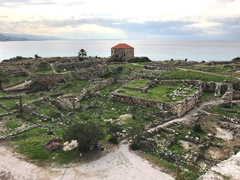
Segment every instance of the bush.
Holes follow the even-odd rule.
[[[77,140],[78,142],[78,149],[81,151],[87,151],[96,144],[97,144],[99,140],[101,140],[104,136],[104,134],[101,126],[98,124],[94,122],[90,121],[91,122],[76,124],[70,127],[69,128],[63,136],[65,142],[66,141]]]
[[[114,136],[116,136],[118,132],[122,132],[123,129],[122,126],[116,123],[110,123],[108,124],[107,125],[108,129],[108,133]]]
[[[139,144],[136,142],[132,142],[130,146],[131,149],[135,151],[140,149]]]
[[[200,124],[195,124],[193,128],[194,133],[195,132],[202,133],[203,131]]]
[[[117,144],[116,145],[120,142],[118,142],[118,138],[116,136],[112,136],[111,139],[110,137],[108,141],[113,144]]]
[[[134,59],[128,60],[129,63],[142,62],[151,62],[151,60],[147,57],[135,57]]]

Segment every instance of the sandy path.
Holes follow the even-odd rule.
[[[58,74],[55,69],[53,64],[51,62],[50,66],[54,74]]]
[[[154,168],[149,162],[132,152],[128,150],[128,145],[124,144],[121,144],[118,149],[93,162],[81,164],[72,164],[69,168],[60,167],[56,168],[50,167],[39,167],[35,165],[18,158],[10,151],[4,147],[0,147],[0,171],[10,172],[13,177],[17,180],[81,180],[145,180],[174,180],[174,178]]]
[[[162,128],[170,125],[177,122],[183,122],[189,120],[190,117],[196,113],[204,108],[204,106],[209,105],[218,105],[223,103],[224,101],[220,99],[216,100],[213,100],[209,101],[199,104],[199,106],[193,109],[184,115],[183,117],[174,119],[165,123],[159,125],[148,130],[148,132],[152,132],[159,128]]]
[[[21,84],[8,88],[4,89],[4,91],[11,91],[17,89],[22,89],[26,86],[30,84],[31,84],[32,81],[30,80],[31,81],[27,81]]]

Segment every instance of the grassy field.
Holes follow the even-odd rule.
[[[64,84],[63,84],[56,89],[55,92],[60,92],[64,94],[71,93],[80,93],[83,88],[88,85],[88,82],[85,80],[77,80],[73,79],[71,80],[69,81],[71,82],[68,82]]]
[[[52,70],[40,70],[42,71],[37,71],[36,74],[54,74]]]
[[[222,75],[227,75],[231,74],[234,69],[231,67],[214,66],[187,66],[186,68],[188,69],[197,70],[201,71],[214,73]]]
[[[139,79],[141,80],[136,79],[134,80],[133,80],[125,84],[124,86],[135,88],[143,88],[147,86],[148,81],[147,80],[143,80]]]
[[[179,70],[173,70],[171,71],[167,71],[162,73],[162,77],[168,79],[173,79],[196,80],[208,81],[219,82],[224,82],[225,80],[228,81],[232,81],[237,80],[233,77],[226,77],[218,75],[207,74],[205,73],[195,72]]]
[[[137,90],[122,88],[119,89],[120,94],[130,96],[134,96],[138,98],[143,99],[155,101],[166,102],[173,102],[172,98],[168,96],[174,92],[172,91],[174,91],[180,87],[180,84],[179,84],[175,86],[172,86],[158,85],[152,88],[149,88],[147,91],[147,93],[143,93]],[[183,100],[185,98],[183,97],[176,97],[176,100],[179,101]],[[194,92],[187,92],[188,95]],[[187,86],[186,86],[186,87],[190,88]]]

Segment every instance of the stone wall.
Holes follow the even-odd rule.
[[[170,111],[179,116],[180,117],[184,115],[186,113],[194,108],[199,101],[200,96],[201,97],[203,90],[202,86],[201,88],[200,86],[199,90],[198,90],[194,93],[183,100],[182,101],[170,103],[169,107]],[[167,110],[169,108],[166,108],[166,109]],[[168,106],[164,106],[166,107]]]
[[[3,117],[11,115],[16,113],[20,111],[18,110],[14,110],[14,111],[6,113],[0,114],[0,117]]]
[[[89,91],[90,93],[94,93],[94,92],[99,90],[103,88],[112,84],[113,82],[114,84],[115,79],[109,79],[107,80],[106,80],[100,83],[96,86],[90,89]]]
[[[240,98],[240,91],[238,91],[234,90],[233,93],[233,99],[235,100],[239,100]]]
[[[63,63],[57,62],[54,64],[57,69],[62,69],[60,70],[67,69],[73,69],[86,68],[90,67],[94,64],[101,64],[101,62],[99,61],[82,61],[77,62],[69,62]]]
[[[110,95],[110,99],[125,103],[136,105],[137,103],[137,105],[146,106],[156,107],[160,109],[164,109],[164,107],[165,103],[161,102],[155,101],[146,100],[137,98],[132,96],[128,96],[122,95],[116,92],[115,92]]]
[[[21,97],[19,96],[2,96],[1,95],[0,100],[5,100],[18,99]]]
[[[65,81],[64,80],[64,74],[37,74],[32,78],[32,82],[37,84],[48,88],[53,86],[55,84],[59,82]]]
[[[135,97],[131,96],[127,96],[120,94],[116,91],[114,92],[110,95],[110,99],[112,99],[120,102],[132,104],[137,104],[143,106],[147,106],[156,107],[162,110],[170,111],[171,112],[178,116],[182,116],[187,112],[194,108],[198,102],[201,95],[202,95],[204,88],[203,83],[200,81],[183,81],[185,80],[173,81],[168,80],[164,81],[160,81],[152,84],[160,84],[168,86],[171,85],[175,85],[179,83],[183,83],[187,85],[194,85],[198,87],[197,91],[192,94],[188,96],[183,100],[178,102],[167,103],[158,101],[154,101],[142,99]]]
[[[52,119],[50,117],[40,114],[36,112],[32,109],[33,108],[25,104],[23,104],[22,107],[23,112],[27,113],[31,115],[39,118],[46,121]],[[19,103],[17,103],[17,106],[19,106]]]

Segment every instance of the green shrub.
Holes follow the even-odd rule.
[[[113,137],[110,137],[108,141],[113,144],[117,144],[116,145],[120,142],[118,142],[118,138],[115,136],[111,136]]]
[[[90,121],[89,122],[76,124],[70,127],[69,128],[63,136],[63,139],[66,141],[77,140],[78,142],[78,149],[81,151],[87,151],[96,144],[97,144],[99,140],[101,140],[104,136],[103,130],[101,126],[97,123]]]
[[[142,62],[151,62],[151,60],[147,57],[135,57],[134,59],[128,60],[129,63]]]
[[[194,133],[195,132],[202,133],[203,131],[200,124],[195,124],[193,128]]]
[[[130,148],[135,151],[140,149],[139,144],[137,142],[133,142],[132,144],[131,142]]]

